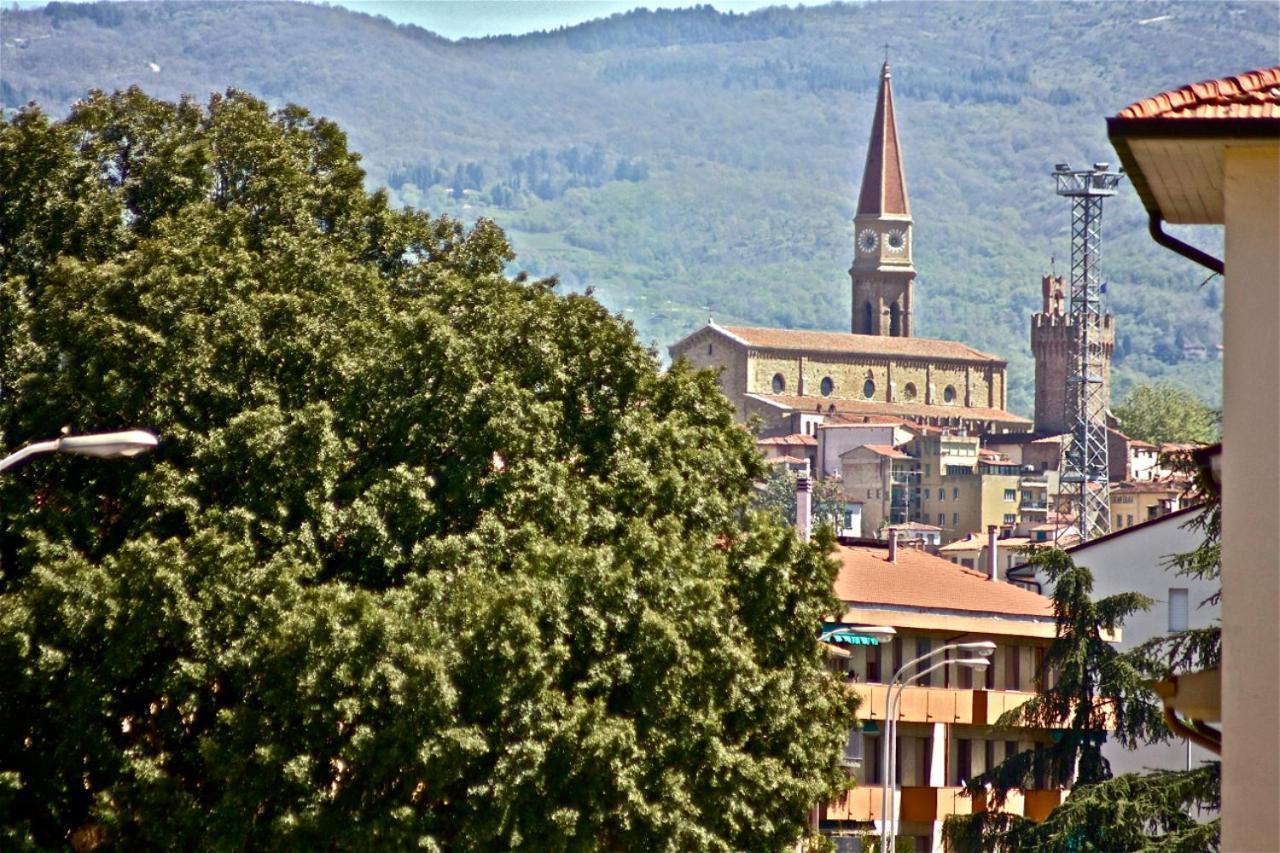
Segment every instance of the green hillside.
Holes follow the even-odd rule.
[[[566,287],[592,287],[603,302],[633,320],[642,338],[664,346],[713,315],[717,320],[814,328],[847,329],[852,215],[884,43],[889,43],[916,233],[918,331],[924,335],[957,338],[1010,360],[1012,409],[1029,412],[1032,374],[1026,326],[1052,255],[1067,270],[1069,209],[1052,191],[1051,164],[1113,160],[1103,119],[1137,98],[1192,81],[1280,62],[1280,5],[1257,3],[874,3],[722,15],[706,7],[675,12],[634,12],[551,33],[456,43],[381,19],[313,4],[186,2],[67,5],[0,13],[0,100],[9,108],[33,98],[57,114],[91,87],[110,89],[136,84],[163,98],[239,86],[275,103],[297,102],[340,122],[364,156],[371,183],[388,184],[397,200],[470,219],[490,215],[509,231],[523,269],[560,275]],[[1185,359],[1181,345],[1219,343],[1221,281],[1200,287],[1205,271],[1153,245],[1137,198],[1128,189],[1107,206],[1104,269],[1118,326],[1117,393],[1141,378],[1168,378],[1218,403],[1220,361]],[[1203,228],[1192,237],[1216,251],[1220,237]]]

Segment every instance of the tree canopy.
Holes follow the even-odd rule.
[[[8,849],[479,848],[720,850],[785,846],[803,833],[808,807],[843,784],[837,764],[855,702],[822,668],[814,629],[834,607],[829,537],[804,546],[784,526],[746,508],[763,463],[709,374],[659,366],[627,325],[588,297],[556,295],[553,281],[505,277],[512,254],[499,228],[394,209],[363,187],[364,175],[340,128],[295,106],[274,111],[240,91],[168,104],[135,90],[85,98],[60,122],[31,106],[0,122],[0,437],[9,449],[59,433],[147,427],[162,438],[157,453],[128,462],[45,456],[0,481],[0,845]]]
[[[1208,444],[1217,440],[1219,433],[1219,414],[1190,392],[1167,383],[1156,383],[1136,386],[1114,410],[1122,431],[1129,437],[1158,444],[1167,442]]]

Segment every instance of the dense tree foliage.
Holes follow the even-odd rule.
[[[1219,433],[1219,415],[1194,394],[1167,383],[1141,384],[1131,390],[1121,403],[1113,408],[1122,431],[1131,437],[1158,444],[1166,442],[1183,443],[1210,443],[1217,440]]]
[[[917,333],[956,339],[1008,359],[1010,407],[1030,414],[1033,374],[1027,339],[1028,315],[1040,305],[1040,275],[1068,265],[1070,211],[1047,175],[1055,162],[1115,161],[1102,119],[1135,100],[1186,83],[1273,64],[1280,23],[1277,4],[1154,2],[1124,4],[860,3],[769,9],[735,17],[707,8],[628,13],[550,34],[452,43],[419,29],[317,3],[151,2],[60,5],[53,10],[0,10],[0,100],[10,108],[33,98],[60,110],[91,87],[139,84],[166,97],[234,85],[278,102],[302,102],[348,127],[375,183],[402,179],[392,198],[470,222],[487,216],[499,222],[531,274],[557,273],[567,290],[591,287],[604,304],[634,320],[642,340],[667,345],[707,320],[829,329],[847,329],[853,208],[865,153],[878,70],[888,41],[916,233]],[[1168,379],[1218,405],[1221,362],[1194,357],[1221,341],[1216,283],[1196,292],[1204,270],[1151,242],[1141,203],[1127,183],[1107,204],[1104,245],[1108,308],[1116,314],[1115,400],[1137,382]],[[529,160],[599,146],[607,163],[602,174]],[[1199,227],[1185,237],[1212,250],[1219,234]]]
[[[32,106],[0,122],[0,439],[9,448],[59,432],[148,427],[162,438],[157,453],[130,462],[47,456],[0,480],[0,844],[4,849],[596,849],[778,849],[800,836],[810,805],[843,784],[837,764],[855,701],[823,671],[814,631],[834,603],[828,538],[802,546],[786,527],[746,509],[763,464],[710,375],[677,368],[664,375],[629,327],[588,297],[556,295],[553,281],[505,277],[512,254],[499,228],[390,209],[383,193],[370,194],[341,129],[294,106],[276,110],[236,90],[202,103],[165,103],[133,91],[92,95],[57,123]]]
[[[784,465],[774,465],[767,476],[756,489],[754,504],[757,508],[772,515],[786,524],[794,526],[796,519],[796,498],[798,475]],[[838,530],[842,523],[845,503],[840,478],[829,477],[813,479],[811,489],[811,520],[813,528],[826,525]]]

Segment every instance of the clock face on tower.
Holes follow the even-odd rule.
[[[897,228],[889,231],[886,236],[886,249],[891,253],[896,254],[900,254],[905,250],[906,236],[904,229]]]
[[[877,245],[878,237],[875,231],[869,228],[864,228],[859,233],[857,239],[857,247],[860,252],[864,254],[869,254],[873,252]]]

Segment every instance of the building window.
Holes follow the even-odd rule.
[[[708,344],[708,348],[707,352],[708,356],[713,354],[713,344]]]
[[[923,467],[924,469],[924,477],[931,477],[931,465],[926,463]]]
[[[915,657],[927,656],[931,650],[931,640],[926,637],[917,637],[915,643]],[[931,686],[932,680],[932,672],[921,677],[916,683],[926,687]],[[917,672],[920,672],[928,668],[933,662],[925,661],[916,665]]]
[[[953,513],[952,518],[952,522],[953,526],[958,528],[959,522],[958,513]]]
[[[830,396],[834,390],[834,381],[829,377],[824,377],[820,383],[820,389],[822,396]]]
[[[909,382],[904,386],[903,393],[903,398],[907,401],[912,401],[916,399],[917,393],[917,389],[914,383]]]
[[[1003,519],[1003,523],[1007,525],[1016,524],[1016,514],[1004,514]]]
[[[774,393],[783,393],[786,388],[786,384],[785,379],[781,373],[776,373],[772,379],[772,389]]]
[[[1189,625],[1188,589],[1184,588],[1170,588],[1168,596],[1168,630],[1171,632],[1188,630]]]
[[[1015,489],[1005,489],[1003,493],[1003,500],[1006,502],[1013,502],[1017,500],[1017,493]]]
[[[1115,527],[1119,529],[1123,527],[1123,517],[1120,513],[1115,516]]]
[[[938,490],[938,495],[937,499],[941,502],[945,502],[946,498],[945,497],[946,492],[945,487],[940,487]]]
[[[863,390],[864,397],[870,399],[874,397],[876,387],[874,381],[868,378],[864,383]]]
[[[1021,648],[1017,646],[1007,646],[1005,652],[1006,656],[1005,665],[1005,678],[1004,689],[1009,690],[1019,690],[1021,682],[1020,673],[1020,656]]]
[[[960,500],[960,491],[958,487],[954,487],[953,490],[953,500]]]
[[[966,783],[971,773],[971,739],[957,739],[956,744],[956,772],[951,782],[954,785],[962,785]]]
[[[948,404],[954,403],[956,396],[956,392],[953,386],[949,385],[945,387],[943,394],[944,402]]]

